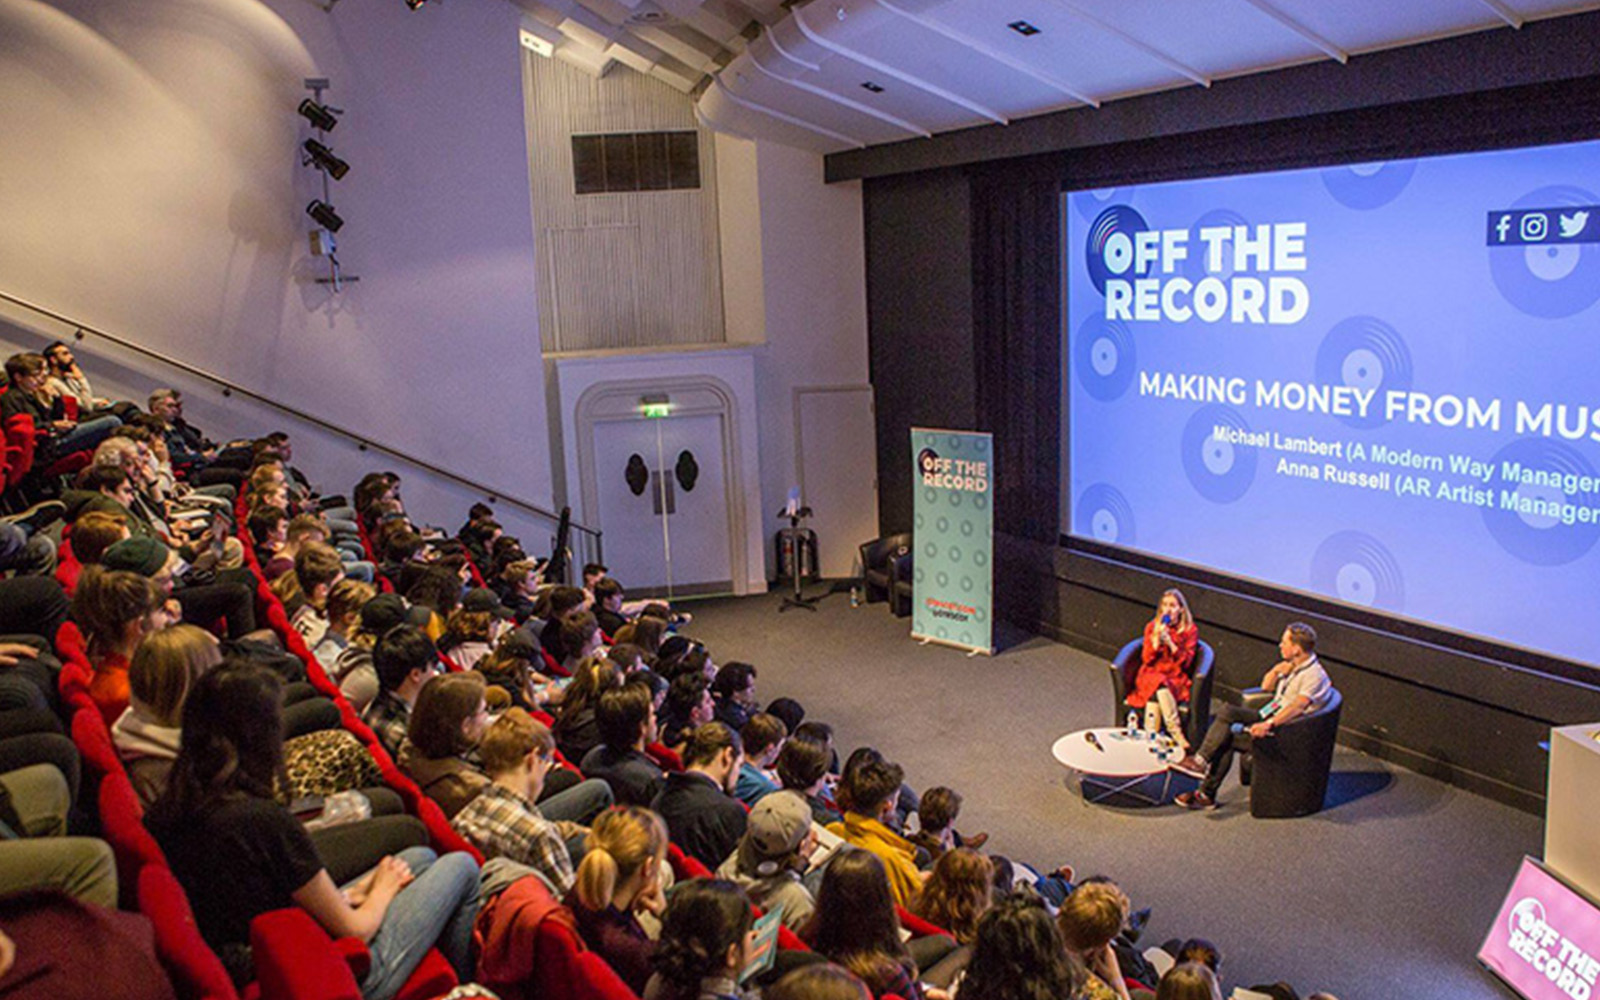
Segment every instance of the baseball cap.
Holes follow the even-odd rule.
[[[739,864],[741,868],[762,875],[776,874],[778,868],[772,864],[792,854],[800,845],[811,826],[812,816],[810,806],[797,791],[784,790],[768,794],[758,801],[749,814],[746,834],[740,845]]]

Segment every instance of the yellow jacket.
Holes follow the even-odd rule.
[[[852,845],[875,854],[883,861],[887,871],[891,892],[897,905],[909,907],[924,883],[915,864],[915,849],[913,844],[877,820],[847,810],[842,821],[827,825],[827,829]]]

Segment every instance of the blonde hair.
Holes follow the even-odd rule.
[[[1175,588],[1163,591],[1162,600],[1169,596],[1175,599],[1179,607],[1178,620],[1169,624],[1176,629],[1186,629],[1194,625],[1194,620],[1187,601],[1182,592]],[[1159,618],[1159,601],[1157,614]]]
[[[617,885],[629,879],[652,858],[662,859],[667,849],[667,831],[661,818],[650,810],[635,806],[619,806],[602,813],[593,823],[586,840],[587,851],[577,869],[575,889],[579,901],[590,910],[602,910],[612,902]]]
[[[145,636],[130,660],[129,677],[131,700],[158,724],[175,728],[179,726],[184,703],[195,681],[222,661],[220,645],[213,636],[195,625],[177,624]]]

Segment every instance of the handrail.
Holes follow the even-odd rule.
[[[493,501],[503,501],[539,516],[559,522],[560,514],[529,501],[438,466],[317,416],[279,402],[199,367],[86,324],[0,290],[0,299],[75,329],[74,339],[81,340],[87,334],[92,334],[132,352],[219,386],[224,397],[238,395],[262,404],[356,443],[361,450],[375,450],[430,473],[485,495]],[[598,547],[601,531],[571,522],[572,529],[594,538]]]

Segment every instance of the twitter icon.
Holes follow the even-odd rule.
[[[1590,214],[1586,209],[1569,215],[1561,214],[1558,219],[1560,237],[1564,239],[1572,239],[1578,237],[1588,225]]]

